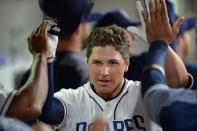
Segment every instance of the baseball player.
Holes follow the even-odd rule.
[[[28,39],[28,43],[29,49],[33,57],[33,61],[32,63],[30,76],[24,85],[18,90],[7,88],[2,85],[0,85],[0,130],[3,131],[13,130],[28,131],[52,131],[51,127],[42,123],[38,123],[34,124],[32,122],[33,126],[31,127],[26,124],[26,123],[19,121],[20,118],[20,120],[28,122],[40,116],[43,105],[46,99],[48,87],[47,66],[47,61],[50,62],[50,59],[47,58],[50,57],[49,52],[48,54],[49,48],[46,30],[47,30],[48,23],[47,22],[43,22],[39,27],[38,29],[34,30]],[[43,35],[47,37],[45,37],[41,36]],[[11,119],[11,118],[15,118],[16,119]]]
[[[31,72],[30,76],[27,81],[18,91],[5,87],[2,85],[0,85],[0,115],[3,116],[7,116],[17,118],[23,120],[31,120],[34,118],[38,117],[41,113],[42,107],[46,99],[48,87],[47,70],[48,47],[47,37],[41,37],[41,35],[46,35],[47,24],[46,22],[41,24],[37,30],[33,31],[34,35],[31,35],[28,39],[29,49],[32,54],[33,58],[33,62],[31,68]]]
[[[140,91],[140,82],[129,81],[123,78],[124,72],[127,71],[129,63],[129,53],[128,49],[129,45],[128,36],[125,30],[114,25],[109,27],[104,28],[100,28],[92,32],[89,37],[88,40],[87,56],[89,73],[91,81],[80,87],[75,90],[71,89],[63,89],[56,93],[54,98],[53,95],[53,83],[52,74],[49,74],[50,79],[49,92],[47,100],[43,110],[43,114],[41,118],[44,122],[57,125],[57,128],[64,130],[81,131],[85,131],[89,130],[93,124],[94,119],[99,116],[103,116],[107,121],[106,130],[151,130],[151,122],[148,117],[146,113]],[[52,70],[52,62],[48,68]]]
[[[149,52],[149,61],[144,69],[144,72],[142,76],[142,93],[144,94],[144,98],[146,109],[152,120],[162,126],[163,130],[174,131],[197,131],[197,98],[196,100],[197,93],[195,90],[187,89],[189,90],[183,89],[172,89],[168,87],[165,83],[165,78],[164,69],[163,69],[165,57],[167,53],[168,44],[169,44],[178,30],[175,27],[171,32],[172,35],[166,35],[166,39],[158,39],[158,42],[153,42],[150,47]],[[158,10],[154,10],[151,16],[151,21],[148,20],[146,15],[143,15],[147,26],[147,24],[151,25],[152,30],[158,30],[152,25],[159,24],[155,20],[153,15],[156,11],[161,12]],[[169,22],[163,21],[157,21],[161,23],[161,28],[165,28],[169,26]],[[150,32],[149,37],[153,38],[153,35],[155,38],[161,35],[159,32],[155,35],[153,31],[151,36]],[[156,17],[165,18],[167,13],[163,12],[165,13]],[[183,21],[183,18],[180,17],[177,22]],[[163,34],[167,32],[162,32]],[[149,30],[149,27],[146,29]]]

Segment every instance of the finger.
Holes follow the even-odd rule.
[[[28,44],[30,42],[31,38],[29,36],[27,39]]]
[[[168,23],[169,21],[168,13],[166,4],[165,0],[160,0],[161,6],[161,13],[163,21],[163,22]]]
[[[148,41],[150,39],[148,38],[151,32],[150,31],[151,24],[147,15],[146,14],[144,10],[142,13],[142,15],[144,19],[145,25],[146,37]]]
[[[45,22],[42,22],[37,28],[35,34],[36,32],[36,36],[40,34],[43,26]]]
[[[154,22],[155,20],[155,11],[152,0],[149,0],[149,4],[150,14],[151,22]]]
[[[36,30],[33,30],[29,36],[27,40],[29,41],[27,42],[31,41],[32,38],[35,34]]]
[[[45,33],[47,26],[47,22],[46,21],[44,22],[43,23],[39,28],[39,33],[38,31],[39,35],[45,36],[46,32]]]
[[[178,34],[180,27],[184,20],[184,17],[180,17],[175,21],[175,25],[174,23],[172,30],[173,32],[173,36],[176,36]]]
[[[45,22],[45,23],[42,29],[42,33],[45,34],[43,35],[47,37],[48,29],[48,22]]]
[[[149,20],[147,15],[145,11],[142,11],[141,13],[143,17],[145,25],[147,26],[149,24]]]
[[[142,15],[144,19],[145,26],[146,32],[150,26],[150,22],[148,17],[145,12],[146,11],[142,11]]]
[[[160,17],[161,15],[161,8],[160,1],[158,0],[154,0],[155,2],[155,15],[156,19]]]
[[[28,48],[31,53],[32,51],[32,47],[29,41],[31,40],[28,40]]]

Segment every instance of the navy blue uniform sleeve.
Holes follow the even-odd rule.
[[[147,61],[147,63],[144,69],[141,80],[142,84],[142,96],[148,89],[148,88],[155,84],[162,83],[166,82],[162,71],[160,71],[164,69],[163,68],[166,54],[167,54],[168,46],[164,41],[156,41],[152,43],[149,49]],[[153,65],[156,65],[162,69],[160,70],[157,68],[154,68]]]
[[[161,125],[164,131],[196,131],[197,129],[197,92],[193,90],[185,89],[173,89],[169,88],[165,83],[164,85],[164,76],[160,70],[159,69],[150,67],[145,70],[142,76],[142,87],[145,94],[144,97],[144,101],[147,112],[152,120],[158,124]],[[165,42],[159,42],[161,43],[156,42],[151,45],[148,56],[149,61],[148,59],[147,65],[151,65],[154,64],[159,65],[163,68],[166,52],[167,54],[167,48]]]
[[[157,85],[152,86],[147,92],[144,97],[144,100],[145,106],[150,117],[153,121],[162,126],[163,130],[166,131],[196,131],[197,129],[197,92],[193,90],[187,89],[175,89],[169,88],[164,84],[155,84]]]
[[[44,106],[42,112],[42,116],[41,114],[40,120],[48,124],[54,125],[59,124],[63,121],[64,116],[65,112],[63,104],[57,99],[54,96],[54,90],[53,73],[53,63],[48,63],[48,85],[49,83],[48,91],[48,95]]]

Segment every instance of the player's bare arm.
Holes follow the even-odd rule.
[[[47,94],[48,90],[48,86],[47,65],[48,46],[47,33],[47,25],[49,25],[45,22],[43,22],[36,30],[32,32],[28,39],[28,46],[31,53],[33,57],[33,62],[31,68],[31,72],[30,76],[25,84],[21,88],[17,93],[14,98],[9,107],[6,115],[12,117],[18,118],[24,120],[30,120],[30,119],[38,117],[41,113]]]
[[[181,25],[184,19],[183,17],[178,18],[172,28],[171,25],[170,26],[167,10],[165,0],[154,0],[154,4],[153,1],[149,1],[150,12],[150,16],[147,16],[144,11],[142,14],[146,25],[147,39],[149,43],[152,43],[154,41],[162,40],[169,44],[171,43],[171,42],[178,32]],[[168,46],[168,51],[165,64],[166,81],[169,86],[174,87],[187,87],[188,83],[188,75],[185,67],[182,61],[176,53],[169,47]]]
[[[190,79],[191,79],[189,75],[181,58],[174,52],[170,46],[168,46],[168,50],[167,55],[165,59],[165,65],[164,67],[166,75],[166,81],[170,87],[175,88],[186,88],[190,87],[192,83],[190,83]]]

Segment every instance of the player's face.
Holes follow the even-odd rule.
[[[117,51],[116,51],[114,47],[110,46],[105,46],[107,47],[95,47],[92,49],[92,53],[89,58],[88,61],[88,67],[90,80],[91,82],[94,86],[96,91],[99,96],[105,99],[111,98],[115,96],[120,92],[122,85],[124,81],[123,74],[124,76],[124,72],[128,70],[129,60],[124,60],[120,53]]]

